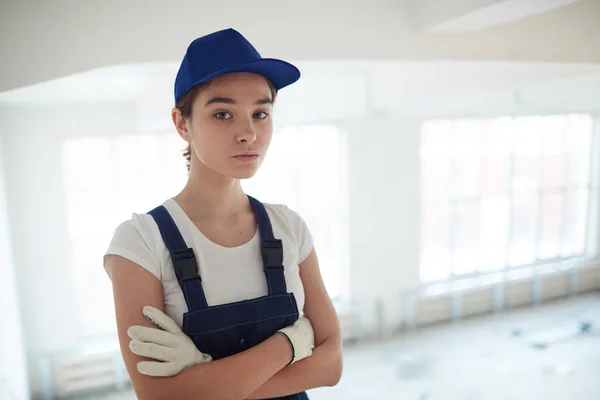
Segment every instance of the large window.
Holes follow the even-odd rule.
[[[186,173],[184,161],[181,155],[184,144],[176,133],[163,135],[140,135],[111,138],[96,138],[72,139],[65,142],[63,149],[63,160],[70,241],[73,284],[80,313],[81,328],[83,336],[91,336],[116,332],[116,328],[111,284],[102,266],[102,255],[106,250],[117,225],[130,217],[133,212],[147,212],[177,192],[185,185]]]
[[[132,212],[146,212],[181,190],[187,179],[184,160],[181,154],[185,144],[174,132],[169,134],[137,135],[112,138],[69,139],[65,142],[63,158],[74,289],[76,293],[83,335],[92,336],[116,332],[111,284],[102,267],[102,254],[106,249],[117,225],[130,217]],[[346,217],[340,205],[343,195],[339,179],[343,166],[340,156],[340,138],[334,125],[283,129],[274,135],[272,144],[265,162],[257,177],[243,183],[248,193],[265,202],[285,203],[304,217],[312,230],[318,250],[325,282],[332,297],[340,295],[341,265],[346,247],[345,231]]]
[[[441,120],[428,121],[421,126],[421,197],[422,201],[421,230],[421,260],[420,275],[423,282],[441,281],[455,277],[514,268],[584,255],[589,227],[587,217],[590,204],[596,197],[597,188],[590,180],[590,166],[593,136],[592,117],[587,115],[554,115],[510,118]]]

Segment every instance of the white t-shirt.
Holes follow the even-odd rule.
[[[266,295],[268,291],[260,249],[260,238],[258,230],[250,241],[238,247],[230,248],[218,245],[204,236],[174,199],[169,198],[163,204],[175,222],[186,244],[194,250],[199,266],[199,272],[208,305],[212,306],[250,299]],[[170,255],[152,215],[132,213],[132,218],[120,224],[116,230],[104,258],[109,254],[119,255],[136,263],[153,274],[163,284],[165,313],[182,326],[183,314],[188,311],[181,288],[176,278]],[[304,305],[304,289],[299,274],[299,264],[307,258],[313,247],[312,236],[305,222],[300,216],[285,205],[263,203],[271,222],[275,238],[282,240],[284,253],[284,273],[288,292],[294,293],[300,313],[302,314]]]

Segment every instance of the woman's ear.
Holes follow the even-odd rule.
[[[191,142],[191,138],[189,132],[188,119],[184,118],[180,110],[177,107],[173,108],[171,113],[172,115],[172,120],[176,129],[178,133],[182,139],[189,143]]]

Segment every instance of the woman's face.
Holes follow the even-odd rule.
[[[272,92],[265,78],[259,75],[248,73],[230,73],[216,78],[205,88],[199,91],[193,103],[191,118],[175,122],[181,136],[190,143],[193,150],[193,157],[209,168],[222,175],[236,179],[246,179],[255,175],[264,159],[272,137],[273,127],[271,115],[273,106]]]

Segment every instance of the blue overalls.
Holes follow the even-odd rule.
[[[189,310],[184,314],[182,330],[190,337],[201,352],[208,354],[215,360],[233,355],[257,345],[270,337],[280,329],[293,324],[300,317],[294,293],[287,293],[283,263],[283,248],[281,239],[275,239],[270,220],[263,204],[252,197],[248,196],[257,220],[261,243],[261,251],[268,288],[268,295],[261,297],[222,305],[208,306],[202,286],[197,262],[193,249],[188,247],[176,225],[164,206],[159,206],[149,212],[158,225],[162,237],[170,253],[176,275],[183,292]],[[297,394],[275,398],[281,400],[308,400],[307,394],[303,392]]]

